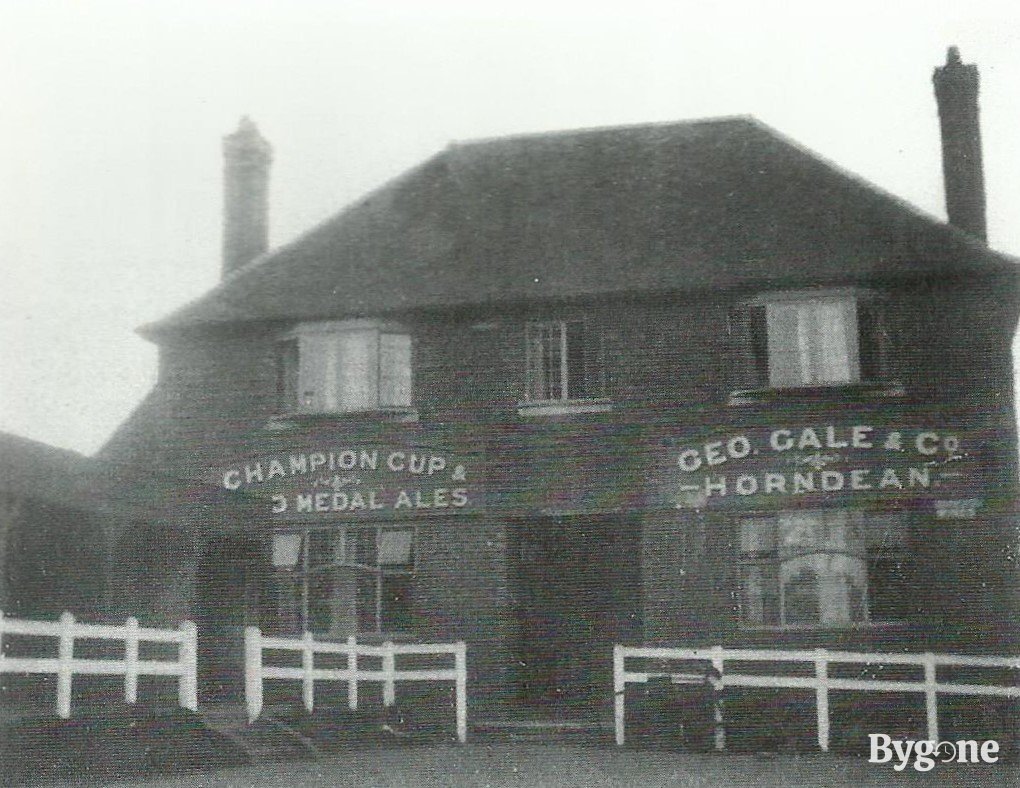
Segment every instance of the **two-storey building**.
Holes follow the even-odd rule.
[[[265,251],[269,146],[247,120],[227,139],[224,280],[208,294],[142,331],[161,348],[158,385],[103,450],[107,457],[237,493],[219,507],[256,505],[249,521],[226,533],[217,507],[207,507],[209,537],[192,527],[131,535],[122,554],[132,598],[165,614],[198,617],[209,688],[238,663],[240,625],[329,636],[465,639],[470,649],[472,703],[478,708],[578,709],[609,701],[612,643],[779,644],[997,650],[1017,644],[1016,440],[1010,348],[1018,316],[1017,264],[984,244],[976,73],[953,55],[935,75],[943,121],[950,224],[939,222],[747,117],[539,134],[452,145],[284,247]]]

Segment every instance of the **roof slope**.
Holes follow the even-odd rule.
[[[742,117],[514,137],[454,145],[356,203],[292,243],[255,260],[195,302],[143,330],[150,334],[191,325],[250,320],[343,317],[407,309],[588,296],[612,292],[670,291],[781,282],[795,271],[811,270],[817,283],[912,271],[938,272],[1012,263],[967,236],[810,153],[754,119]]]
[[[0,493],[16,497],[26,497],[58,506],[88,510],[106,509],[110,502],[101,490],[104,471],[101,462],[75,452],[5,432],[0,432]]]

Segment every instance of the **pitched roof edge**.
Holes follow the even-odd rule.
[[[780,131],[754,116],[748,115],[746,119],[783,143],[818,162],[838,175],[854,184],[879,196],[909,214],[917,221],[945,232],[980,256],[994,258],[998,262],[1007,263],[1013,266],[1020,266],[1020,258],[994,249],[979,239],[915,205],[906,199],[878,185],[857,173],[838,164],[822,154]]]
[[[165,331],[175,325],[177,316],[204,301],[215,297],[239,280],[264,267],[271,262],[324,231],[352,211],[405,180],[409,179],[434,162],[444,157],[456,143],[451,142],[444,148],[359,196],[287,242],[258,256],[243,266],[230,272],[210,289],[179,307],[164,317],[138,327],[134,331],[145,339],[154,340]],[[245,312],[228,299],[224,297],[224,303]]]

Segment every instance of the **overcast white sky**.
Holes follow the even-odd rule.
[[[1020,12],[1006,2],[855,2],[830,12],[824,3],[670,2],[386,2],[213,0],[49,2],[45,0],[0,0],[0,429],[91,454],[154,383],[156,349],[133,333],[137,326],[159,317],[209,288],[218,278],[221,204],[221,139],[248,113],[276,149],[271,189],[271,245],[284,243],[380,183],[456,140],[524,132],[749,113],[830,159],[938,216],[943,216],[937,116],[929,77],[951,43],[981,68],[983,124],[991,245],[1020,255]]]

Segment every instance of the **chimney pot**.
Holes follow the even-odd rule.
[[[236,131],[223,138],[224,171],[224,195],[222,273],[224,278],[265,252],[268,247],[268,192],[269,172],[272,159],[272,149],[248,116],[242,116]]]
[[[951,224],[982,240],[986,241],[986,200],[983,172],[978,100],[979,76],[977,67],[972,64],[962,64],[958,47],[952,46],[947,49],[946,65],[934,69],[933,80],[940,119],[943,169],[947,215]]]

